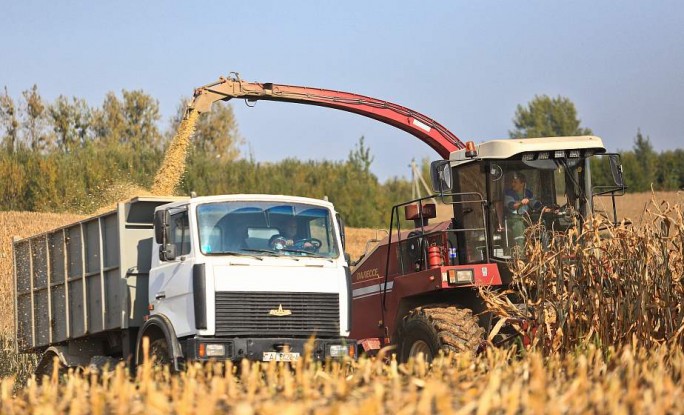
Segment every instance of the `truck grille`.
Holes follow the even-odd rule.
[[[339,336],[340,331],[339,316],[339,295],[335,293],[294,293],[272,292],[216,292],[216,336],[263,336]]]

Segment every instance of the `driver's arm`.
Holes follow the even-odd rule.
[[[528,190],[527,194],[526,195],[528,200],[527,204],[529,208],[535,211],[536,211],[540,210],[543,206],[542,202],[536,199],[532,192]]]
[[[513,196],[506,194],[504,200],[504,202],[507,208],[512,212],[516,210],[519,206],[521,204],[517,201],[515,199]]]

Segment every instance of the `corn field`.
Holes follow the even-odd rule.
[[[649,349],[637,346],[603,351],[592,346],[572,354],[545,356],[534,350],[519,358],[511,350],[491,349],[477,357],[469,353],[436,358],[430,367],[420,359],[401,365],[378,358],[322,365],[304,359],[289,367],[281,363],[257,363],[192,365],[180,375],[172,376],[166,371],[155,371],[147,364],[139,369],[136,377],[131,377],[121,365],[101,376],[87,373],[70,375],[63,379],[45,377],[40,386],[33,380],[13,394],[14,378],[0,380],[0,409],[3,414],[201,414],[222,413],[245,414],[433,414],[543,413],[554,414],[581,413],[609,414],[654,413],[681,413],[684,409],[684,390],[681,386],[681,377],[684,372],[684,356],[679,349],[662,345]]]
[[[398,365],[390,350],[383,350],[378,357],[321,364],[306,357],[290,365],[283,363],[192,364],[178,376],[155,368],[148,362],[131,375],[123,364],[101,374],[85,371],[60,378],[56,372],[40,381],[30,376],[35,357],[12,354],[13,310],[9,300],[0,305],[3,340],[0,364],[0,414],[197,414],[220,413],[247,414],[417,414],[450,413],[460,414],[579,413],[684,413],[684,351],[684,312],[681,305],[684,295],[684,223],[682,204],[652,201],[638,224],[613,227],[598,218],[564,235],[550,239],[542,237],[540,226],[531,226],[523,257],[510,260],[516,300],[525,306],[514,305],[513,294],[481,289],[481,295],[487,300],[490,310],[532,341],[528,348],[511,341],[517,347],[489,347],[479,355],[467,353],[437,357],[430,365],[419,359]],[[75,220],[74,216],[14,213],[0,213],[4,231],[24,236]],[[6,300],[12,298],[10,237],[2,234],[0,292]],[[348,240],[354,258],[364,252],[366,239],[375,236],[375,231],[348,229]],[[506,330],[498,324],[487,338],[493,341]]]
[[[540,233],[540,226],[532,226],[527,229],[528,235],[525,256],[511,261],[510,267],[514,274],[514,286],[512,291],[522,298],[525,307],[515,305],[504,295],[483,290],[483,295],[498,315],[511,321],[535,320],[524,329],[545,354],[555,352],[568,353],[579,344],[591,342],[604,346],[616,346],[635,342],[646,348],[669,342],[682,345],[684,328],[684,282],[682,278],[684,274],[684,222],[681,205],[659,204],[654,201],[648,209],[649,224],[642,226],[628,226],[624,224],[614,227],[597,217],[563,235],[548,240],[534,235]]]

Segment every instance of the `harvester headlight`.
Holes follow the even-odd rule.
[[[474,279],[474,273],[472,269],[462,269],[458,270],[455,269],[448,270],[448,284],[455,284],[472,283]]]
[[[522,155],[522,161],[532,161],[534,158],[534,154],[530,153],[526,153]]]
[[[565,151],[563,150],[556,150],[554,153],[554,158],[565,158]]]
[[[579,158],[580,156],[580,150],[570,150],[569,153],[569,158]]]
[[[540,152],[538,155],[537,159],[540,160],[544,160],[549,159],[549,152]]]

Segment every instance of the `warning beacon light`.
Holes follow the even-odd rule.
[[[475,145],[473,141],[467,141],[466,144],[465,151],[466,149],[465,156],[469,158],[473,158],[477,156],[477,151]]]

